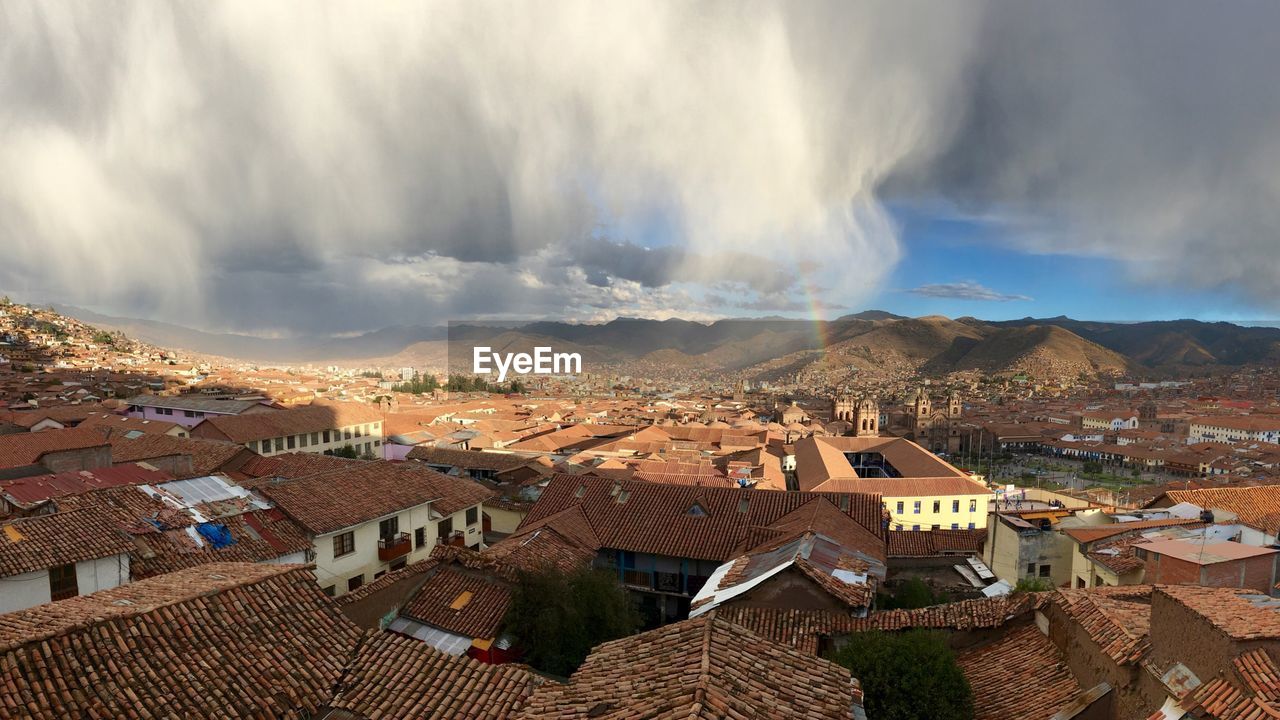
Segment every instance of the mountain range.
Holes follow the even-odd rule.
[[[393,326],[350,337],[271,338],[201,331],[162,322],[108,316],[65,306],[58,311],[90,323],[123,332],[152,344],[206,354],[266,363],[365,363],[386,366],[443,367],[448,341],[466,345],[483,344],[505,353],[548,344],[560,352],[580,352],[586,364],[650,363],[676,369],[732,371],[763,378],[797,372],[816,364],[868,367],[902,362],[930,374],[972,369],[988,372],[1029,371],[1036,373],[1160,373],[1280,361],[1280,328],[1187,320],[1126,323],[1085,321],[1062,317],[994,321],[936,316],[913,318],[871,310],[822,322],[777,318],[729,319],[706,323],[676,319],[664,320],[621,318],[602,324],[536,322],[495,325],[478,323],[443,326]]]

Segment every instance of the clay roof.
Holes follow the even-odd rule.
[[[916,444],[904,439],[887,437],[808,437],[797,442],[795,448],[797,481],[800,489],[806,490],[878,493],[885,496],[920,496],[989,495],[990,491],[984,486]],[[846,457],[847,452],[878,453],[900,473],[900,477],[860,477]]]
[[[1154,592],[1182,605],[1200,616],[1234,640],[1280,639],[1280,601],[1253,590],[1230,588],[1218,588],[1183,585],[1158,586]]]
[[[1104,525],[1072,528],[1063,530],[1067,535],[1078,543],[1090,543],[1111,538],[1126,533],[1157,528],[1186,525],[1203,525],[1199,519],[1168,518],[1154,520],[1123,522],[1118,522]]]
[[[1221,720],[1266,720],[1280,715],[1280,668],[1264,649],[1254,649],[1236,656],[1220,675],[1195,689],[1182,704],[1189,717],[1209,717]]]
[[[73,717],[125,718],[170,717],[199,718],[258,718],[293,716],[300,710],[315,715],[327,701],[361,639],[361,631],[320,591],[311,573],[303,566],[218,563],[0,616],[0,681],[5,689],[1,703],[6,716],[50,720]]]
[[[772,608],[724,607],[716,611],[725,619],[748,628],[776,642],[783,643],[810,654],[818,653],[820,638],[872,630],[890,631],[917,628],[968,630],[1001,626],[1011,619],[1030,612],[1044,601],[1042,594],[1022,593],[1002,597],[973,599],[918,609],[872,612],[865,619],[827,611]]]
[[[123,433],[134,431],[151,434],[165,434],[180,426],[175,423],[165,421],[144,419],[110,413],[89,413],[79,426],[86,427],[99,428],[106,433]]]
[[[497,576],[510,580],[516,579],[521,572],[536,572],[549,564],[567,572],[592,564],[599,546],[592,544],[583,545],[567,536],[553,526],[545,526],[503,539],[481,551],[449,545],[439,545],[432,549],[431,556],[442,561],[451,561],[472,569],[489,571]]]
[[[1135,664],[1144,657],[1149,649],[1151,586],[1138,585],[1109,588],[1071,589],[1058,590],[1052,597],[1055,603],[1098,645],[1099,649],[1119,665]]]
[[[407,459],[416,460],[435,465],[447,465],[464,469],[472,469],[491,470],[497,472],[513,469],[527,464],[533,461],[531,457],[509,453],[468,450],[459,450],[420,445],[409,450]]]
[[[214,432],[234,443],[245,443],[260,440],[315,432],[382,421],[381,413],[374,407],[358,403],[334,403],[330,404],[318,404],[270,412],[210,416],[200,423],[198,432]]]
[[[975,720],[1041,720],[1052,716],[1075,700],[1082,690],[1065,663],[1057,647],[1033,624],[1026,624],[1008,632],[999,640],[959,654],[957,660],[973,691]]]
[[[438,513],[446,515],[478,504],[494,494],[470,479],[444,475],[419,464],[366,461],[359,465],[258,485],[256,489],[309,531],[317,535],[329,533],[430,502]]]
[[[9,520],[0,525],[0,578],[98,558],[128,553],[133,547],[108,514],[93,508]]]
[[[449,565],[441,565],[406,602],[401,611],[402,615],[464,637],[487,639],[496,638],[511,599],[510,589],[501,581]]]
[[[827,661],[803,654],[722,619],[715,610],[703,616],[597,646],[565,686],[545,684],[515,717],[520,718],[708,718],[803,718],[807,720],[852,718],[855,701],[860,702],[861,690],[846,669]]]
[[[862,528],[847,528],[837,540],[854,534],[863,537],[867,547],[852,547],[882,559],[884,533],[880,497],[873,495],[846,495],[671,485],[558,474],[550,481],[518,530],[536,527],[550,517],[576,507],[602,547],[677,557],[724,561],[764,542],[783,540],[787,533],[769,526],[816,499],[825,497],[831,506],[848,508],[836,512],[849,518]]]
[[[255,456],[242,446],[217,441],[152,434],[148,434],[131,439],[121,435],[114,435],[108,439],[112,447],[112,458],[114,463],[132,463],[166,457],[186,455],[191,457],[192,466],[191,477],[206,476],[220,471],[236,469],[246,460]]]
[[[47,430],[31,433],[19,433],[7,435],[0,435],[0,468],[20,467],[37,464],[42,457],[51,452],[78,450],[106,446],[107,442],[101,434],[92,428],[78,428]]]
[[[1184,490],[1169,490],[1164,494],[1173,504],[1185,502],[1204,508],[1222,510],[1237,515],[1241,523],[1263,530],[1274,532],[1280,527],[1280,485],[1263,485],[1261,486],[1211,488]]]
[[[135,465],[120,465],[120,466],[33,476],[10,480],[0,480],[0,493],[16,504],[28,507],[50,499],[111,487],[131,485],[164,483],[174,478],[168,473]]]
[[[423,642],[383,632],[363,644],[344,676],[330,707],[350,714],[337,716],[376,719],[412,718],[426,720],[452,720],[456,718],[504,718],[523,703],[544,680],[524,666],[512,664],[494,665],[482,663],[465,656],[448,655]]]
[[[888,531],[888,557],[930,557],[951,554],[981,554],[987,534],[985,529],[941,529],[922,531]]]

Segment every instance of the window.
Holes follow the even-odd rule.
[[[258,449],[258,445],[257,441],[250,441],[247,445],[248,449],[257,453]]]
[[[287,448],[291,450],[296,449],[296,437],[291,435],[287,437]]]
[[[376,449],[376,447],[380,447],[382,444],[380,440],[374,440],[373,445]]]
[[[904,501],[898,501],[896,506],[898,514],[904,514]]]
[[[354,437],[356,438],[363,437],[363,426],[358,426],[355,428]]]
[[[913,514],[920,514],[921,510],[921,501],[916,500],[913,504]]]
[[[323,588],[324,594],[330,597],[334,596],[336,592],[336,586],[330,585]]]
[[[407,559],[403,558],[395,562],[390,565],[390,570],[393,571],[401,569],[407,566]]]
[[[283,450],[283,438],[274,438],[274,446],[276,451],[279,452]]]
[[[185,410],[183,412],[185,417],[189,418],[193,418],[197,416],[196,415],[193,411]]]
[[[335,558],[344,556],[355,552],[354,537],[354,532],[347,532],[338,535],[333,538],[333,555]]]
[[[938,524],[934,524],[931,526],[931,530],[938,530],[940,529],[940,525]]]
[[[952,500],[952,513],[960,513],[960,500]]]
[[[323,443],[327,443],[331,442],[330,430],[324,430],[323,433]]]
[[[426,544],[426,531],[425,527],[420,527],[415,530],[415,549],[422,549]]]
[[[52,600],[60,600],[75,597],[79,594],[78,589],[75,563],[53,567],[49,569],[50,594]]]
[[[299,440],[300,447],[304,448],[308,447],[308,435],[304,433],[298,436]]]
[[[381,571],[375,572],[374,579],[376,580],[380,578],[386,574],[386,570],[379,570]]]
[[[478,506],[476,507],[468,508],[466,512],[466,525],[474,525],[478,520]],[[706,514],[704,510],[702,514]]]
[[[348,440],[352,439],[352,433],[350,429],[345,429],[343,432],[343,439]]]
[[[968,525],[968,529],[972,530],[975,529],[975,523],[969,521]]]
[[[318,445],[320,441],[320,433],[316,432],[312,432],[310,436],[310,440],[312,445]],[[327,441],[327,432],[326,434],[326,443]]]
[[[349,579],[348,582],[348,591],[352,591],[356,589],[362,585],[364,581],[364,577],[362,573]]]
[[[977,512],[977,499],[970,499],[969,504],[969,512]]]
[[[912,528],[913,531],[918,531],[920,530],[920,526],[917,524],[918,525],[913,525]]]
[[[386,539],[394,538],[399,532],[398,521],[398,517],[390,517],[379,522],[379,538]]]
[[[952,523],[951,525],[951,529],[954,530],[958,530],[959,528],[959,523]]]
[[[437,537],[443,539],[448,537],[452,532],[452,517],[446,517],[439,522],[437,526]]]
[[[1039,577],[1046,578],[1051,576],[1051,565],[1040,565],[1039,570]]]
[[[933,505],[932,512],[936,514],[941,512],[940,508],[941,508],[941,500],[934,500]]]
[[[1028,563],[1026,573],[1028,577],[1034,576],[1036,573],[1036,563]]]

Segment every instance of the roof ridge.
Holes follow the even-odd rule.
[[[693,693],[693,701],[690,711],[689,718],[697,718],[700,714],[705,703],[711,682],[710,677],[710,665],[711,639],[716,619],[714,610],[712,610],[704,624],[702,641],[700,651],[700,663],[698,680]]]
[[[247,579],[242,579],[214,587],[192,588],[178,596],[139,603],[128,597],[115,598],[108,603],[113,607],[122,608],[119,612],[98,612],[58,625],[52,623],[18,639],[0,645],[0,652],[8,652],[20,646],[43,641],[118,620],[148,615],[161,609],[240,588],[253,586],[273,579],[311,570],[315,564],[210,563],[191,567],[185,572],[206,571],[211,577],[226,565],[246,565],[263,574]],[[151,580],[167,579],[171,584],[173,572],[122,585],[86,595],[8,613],[9,618],[20,617],[59,603],[92,606],[85,598],[107,599],[115,595],[127,595],[127,590],[137,590],[139,586]]]

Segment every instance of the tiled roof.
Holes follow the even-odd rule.
[[[767,608],[725,607],[716,611],[724,618],[748,628],[772,640],[811,654],[818,653],[820,638],[872,630],[888,631],[919,628],[966,630],[997,627],[1018,616],[1034,610],[1043,600],[1042,594],[1031,593],[961,601],[919,609],[874,612],[864,618],[818,610]]]
[[[1241,523],[1273,533],[1280,529],[1280,485],[1263,485],[1259,486],[1212,488],[1166,491],[1165,496],[1174,504],[1185,502],[1193,504],[1203,508],[1223,510],[1237,515]]]
[[[198,523],[189,512],[171,506],[133,486],[110,488],[55,500],[60,509],[93,509],[110,515],[117,527],[125,528],[130,538],[130,575],[135,580],[211,562],[261,562],[274,560],[309,549],[312,543],[301,527],[278,511],[253,509],[247,506],[239,511],[208,517],[212,522],[225,526],[235,543],[216,549],[207,542],[197,543],[190,537],[188,529]],[[164,528],[157,528],[150,520],[159,519]]]
[[[356,466],[258,485],[256,489],[315,535],[332,532],[430,502],[436,511],[446,515],[478,504],[494,494],[477,483],[465,478],[444,475],[419,464],[369,461]]]
[[[975,495],[990,495],[990,490],[918,445],[902,438],[882,437],[824,437],[812,436],[798,441],[795,446],[797,482],[802,490],[833,491],[876,493],[889,497]],[[878,453],[900,473],[899,477],[861,477],[846,457],[847,452]]]
[[[115,464],[137,462],[172,456],[190,455],[192,463],[191,477],[205,476],[224,470],[234,470],[245,460],[254,456],[251,452],[240,446],[216,441],[151,434],[131,439],[119,434],[108,439],[112,447],[112,459]]]
[[[981,554],[987,536],[986,529],[940,529],[923,531],[888,531],[888,557],[930,557],[948,554]]]
[[[516,718],[605,718],[760,718],[849,719],[862,691],[845,668],[772,642],[713,613],[597,646],[566,686],[543,685]]]
[[[1280,668],[1264,649],[1255,649],[1235,657],[1231,666],[1220,675],[1197,688],[1183,704],[1189,717],[1208,717],[1220,720],[1271,720],[1280,715]]]
[[[257,400],[225,400],[195,396],[171,396],[139,395],[127,399],[126,404],[142,407],[156,407],[215,413],[238,414],[255,407],[265,404]]]
[[[0,492],[12,502],[26,507],[51,499],[116,486],[162,483],[174,479],[168,473],[135,465],[121,465],[112,467],[34,476],[0,481]]]
[[[78,450],[105,446],[107,443],[102,434],[91,428],[71,428],[67,429],[48,430],[31,433],[19,433],[7,435],[0,435],[0,468],[21,467],[36,464],[46,454],[52,452]]]
[[[123,433],[134,431],[151,434],[165,434],[180,426],[175,423],[165,421],[144,419],[111,413],[89,413],[79,426],[84,427],[98,428],[106,434]]]
[[[297,717],[300,710],[315,715],[326,702],[361,638],[361,630],[342,616],[335,604],[321,593],[310,571],[300,566],[228,563],[209,565],[0,616],[0,716],[46,720],[69,718],[254,718]]]
[[[465,656],[448,655],[423,642],[384,632],[363,644],[343,678],[331,707],[368,720],[452,720],[456,718],[504,718],[520,705],[544,680],[523,666],[511,664],[495,665],[482,663]]]
[[[1066,534],[1078,543],[1090,543],[1111,538],[1129,532],[1174,526],[1202,524],[1199,519],[1168,518],[1152,520],[1113,523],[1105,525],[1064,529]]]
[[[261,483],[253,479],[278,477],[289,478],[296,478],[328,471],[361,466],[368,461],[334,456],[317,453],[292,452],[265,457],[254,455],[238,469],[240,474],[254,478],[238,483],[246,487],[252,487]]]
[[[1010,631],[1001,639],[960,654],[957,661],[969,682],[973,692],[975,720],[1045,720],[1075,700],[1082,690],[1066,665],[1056,646],[1032,623]]]
[[[1157,586],[1154,592],[1163,595],[1188,608],[1234,640],[1280,639],[1280,601],[1252,590],[1229,588],[1218,588],[1183,585]]]
[[[1054,602],[1064,610],[1099,647],[1109,657],[1119,665],[1133,664],[1141,660],[1149,650],[1151,587],[1139,585],[1110,588],[1071,589],[1059,590],[1052,596]]]
[[[510,536],[478,552],[468,548],[449,545],[439,545],[432,549],[432,557],[445,561],[452,561],[469,568],[487,570],[505,579],[514,579],[521,571],[534,572],[549,564],[567,572],[591,564],[597,553],[598,546],[580,545],[550,526],[544,526],[527,533]]]
[[[366,598],[403,580],[419,575],[424,575],[439,565],[440,561],[431,558],[417,561],[397,570],[389,572],[370,582],[363,584],[354,590],[337,597],[336,602],[340,605],[345,606]]]
[[[636,481],[620,481],[559,474],[550,481],[520,527],[520,531],[539,526],[547,518],[578,506],[602,547],[669,556],[724,561],[763,542],[779,540],[778,531],[758,532],[819,497],[826,497],[832,505],[848,507],[840,512],[861,525],[866,537],[882,544],[884,535],[880,497],[873,495],[847,495],[667,485]]]
[[[458,450],[419,445],[409,451],[406,459],[417,460],[435,465],[446,465],[466,469],[475,469],[492,470],[496,472],[513,469],[528,464],[534,460],[530,457],[510,453],[467,450]]]
[[[0,578],[88,560],[128,553],[134,547],[108,514],[93,508],[84,509],[11,520],[0,524]]]
[[[511,599],[510,589],[504,583],[461,568],[442,564],[405,604],[401,611],[402,615],[452,633],[472,638],[489,639],[496,638]]]
[[[313,405],[269,412],[207,417],[192,433],[212,431],[233,443],[242,443],[334,429],[382,421],[381,413],[372,406],[356,403],[313,404]]]

